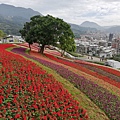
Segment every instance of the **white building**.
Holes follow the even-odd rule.
[[[16,36],[8,35],[7,37],[0,39],[0,43],[20,43],[24,42],[24,39],[21,38],[21,36]]]
[[[112,56],[116,54],[116,50],[111,48],[112,47],[105,47],[101,48],[101,50],[99,54],[100,59],[101,57],[108,58],[114,57]]]
[[[110,66],[114,68],[120,68],[120,62],[113,60],[107,60],[105,64]]]

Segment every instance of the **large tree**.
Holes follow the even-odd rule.
[[[62,33],[59,37],[58,42],[59,40],[58,44],[59,42],[58,47],[62,50],[62,54],[61,55],[63,56],[66,50],[67,51],[72,51],[70,52],[75,51],[76,47],[74,39],[74,35],[71,29],[70,30],[70,25],[69,25],[65,23],[64,23],[61,25],[62,29]]]
[[[32,26],[30,24],[32,23],[26,22],[26,24],[25,24],[23,29],[21,30],[20,31],[20,32],[22,36],[29,45],[30,51],[31,49],[30,45],[34,43],[32,42],[34,42],[32,36],[33,38],[33,34],[31,33],[32,31],[31,32],[32,27],[31,29]]]
[[[28,42],[30,44],[35,43],[39,43],[41,45],[40,52],[41,53],[45,52],[44,51],[45,44],[46,45],[51,45],[56,46],[59,41],[59,45],[61,49],[68,50],[72,50],[73,46],[75,46],[74,41],[74,36],[72,30],[70,29],[70,25],[69,25],[61,19],[57,18],[54,17],[49,15],[45,16],[41,16],[37,15],[39,16],[33,16],[30,20],[30,22],[27,22],[24,26],[22,30],[19,32],[21,33],[23,38],[25,38],[26,42]],[[66,47],[69,47],[69,49],[66,49]]]

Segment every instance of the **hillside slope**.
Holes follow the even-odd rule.
[[[42,15],[42,14],[29,8],[27,9],[28,8],[17,7],[10,5],[4,4],[0,4],[0,29],[4,31],[5,33],[9,34],[20,35],[19,30],[22,29],[22,28],[25,23],[26,22],[30,20],[30,16],[31,17],[35,15]]]

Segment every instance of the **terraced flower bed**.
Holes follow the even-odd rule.
[[[108,77],[103,74],[99,74],[98,72],[94,71],[93,71],[82,66],[80,66],[80,65],[70,61],[63,59],[57,58],[49,54],[46,54],[47,57],[53,60],[61,63],[75,68],[79,70],[84,71],[86,73],[96,77],[102,79],[107,82],[111,84],[116,86],[116,87],[120,88],[120,84],[119,81],[116,81],[111,78]],[[84,62],[83,63],[84,65]]]
[[[98,65],[87,62],[82,62],[78,60],[73,61],[76,63],[83,64],[88,66],[95,67],[99,69],[103,70],[116,76],[119,76],[120,78],[120,71],[118,70],[112,69],[112,68],[101,65]]]
[[[108,77],[109,78],[110,78],[118,82],[120,82],[120,77],[108,72],[94,66],[92,66],[84,64],[78,64],[81,66],[91,70],[98,73]]]
[[[101,87],[93,82],[91,81],[90,81],[82,76],[78,75],[71,71],[59,65],[54,64],[50,62],[43,60],[42,59],[33,57],[24,53],[25,49],[23,48],[15,48],[17,49],[13,49],[12,51],[20,54],[24,56],[35,60],[46,66],[47,66],[55,70],[62,76],[68,80],[72,83],[83,92],[95,103],[106,113],[111,120],[119,120],[120,116],[120,101],[119,97],[118,97],[107,90],[105,88]],[[64,63],[64,62],[73,67],[75,67],[74,65],[68,62],[68,63],[62,60],[61,60],[58,62]],[[58,59],[52,56],[51,56],[54,60]],[[84,69],[80,68],[83,70],[86,70]],[[113,84],[114,86],[114,83]]]
[[[92,71],[101,75],[103,75],[111,79],[117,81],[115,82],[120,82],[120,71],[115,70],[110,68],[108,68],[112,70],[104,69],[106,67],[102,66],[101,66],[93,64],[79,60],[74,60],[76,61],[72,62],[73,65],[73,63],[78,65],[79,66],[87,68],[87,69]],[[67,60],[66,60],[67,63],[69,61]],[[59,59],[61,59],[60,57]],[[65,61],[65,59],[63,60]]]
[[[3,44],[5,45],[0,45],[0,51],[1,49],[0,56],[0,63],[2,63],[2,67],[0,70],[0,119],[7,119],[14,120],[12,119],[19,120],[17,119],[24,120],[38,120],[36,119],[44,120],[48,120],[48,119],[52,120],[67,119],[86,120],[88,117],[85,110],[81,107],[79,105],[77,101],[73,99],[73,98],[63,87],[58,81],[53,78],[53,76],[47,73],[43,69],[39,67],[34,63],[30,61],[25,59],[19,55],[11,53],[7,51],[5,51],[5,49],[12,46],[7,44],[8,45]]]

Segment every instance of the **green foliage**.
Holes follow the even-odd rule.
[[[83,34],[84,36],[87,32],[88,31],[94,32],[98,30],[96,28],[84,27],[81,26],[76,24],[72,24],[70,23],[71,28],[75,36],[75,38],[81,38],[79,37]]]
[[[101,65],[105,65],[104,62],[94,61],[87,61],[89,62]]]
[[[72,51],[70,52],[75,51],[76,48],[74,39],[74,35],[71,29],[70,30],[70,25],[69,25],[65,23],[64,25],[61,25],[63,28],[62,27],[63,31],[61,35],[60,37],[59,35],[59,43],[58,47],[62,49],[64,54],[65,51]]]
[[[111,58],[112,59],[120,62],[120,55],[116,55]]]
[[[12,35],[20,35],[19,30],[22,29],[25,23],[25,22],[29,21],[29,20],[31,16],[40,14],[40,13],[31,9],[21,8],[23,7],[17,7],[6,4],[0,4],[0,29],[4,31],[5,33],[9,35],[9,34]]]
[[[23,25],[22,22],[20,25],[19,23],[12,20],[10,20],[6,18],[5,18],[2,16],[0,16],[0,29],[3,31],[7,34],[16,35],[20,35],[19,30],[22,29]],[[19,19],[20,19],[20,18],[19,17]]]
[[[0,31],[0,38],[2,38],[6,36],[6,35],[1,29]]]
[[[23,38],[30,44],[34,43],[38,43],[42,45],[41,47],[41,51],[39,52],[43,53],[45,45],[50,45],[57,46],[57,42],[59,42],[58,48],[59,47],[65,51],[74,51],[75,49],[74,35],[71,29],[70,30],[70,25],[69,25],[61,19],[57,18],[54,17],[49,15],[45,16],[36,15],[38,16],[32,16],[30,22],[26,22],[26,23],[23,28],[20,32]]]
[[[73,52],[69,52],[68,50],[68,53],[75,57],[83,57],[83,55]]]
[[[31,27],[30,29],[30,23],[26,22],[26,24],[24,26],[23,30],[20,30],[20,34],[21,33],[23,38],[25,38],[26,42],[30,43],[28,44],[33,44],[33,41],[32,36],[34,38],[32,35],[31,30],[30,32]]]

